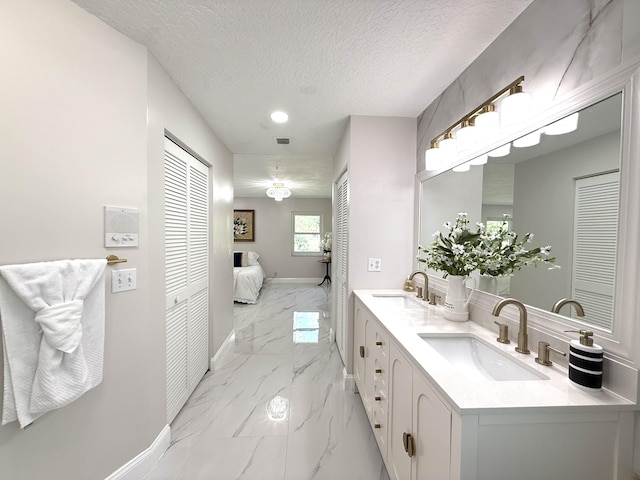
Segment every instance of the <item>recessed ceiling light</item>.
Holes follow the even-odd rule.
[[[275,111],[270,114],[270,116],[271,120],[276,123],[284,123],[288,121],[289,116],[286,112],[282,111]]]

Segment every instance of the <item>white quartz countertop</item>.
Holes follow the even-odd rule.
[[[415,298],[415,294],[399,290],[355,290],[355,294],[403,349],[405,354],[417,364],[447,402],[460,413],[477,413],[490,409],[496,413],[522,408],[543,410],[550,413],[554,411],[574,412],[602,411],[602,407],[613,410],[632,410],[636,408],[635,404],[607,390],[590,390],[576,385],[568,379],[568,371],[559,365],[543,366],[534,361],[537,355],[536,349],[529,346],[532,354],[526,355],[515,352],[515,343],[501,344],[496,341],[497,330],[491,331],[472,321],[454,322],[444,319],[441,305],[432,306]],[[454,366],[423,340],[418,334],[466,334],[472,334],[494,346],[515,360],[544,375],[547,379],[520,381],[498,381],[473,379],[460,368]],[[423,303],[422,308],[412,309],[392,307],[373,296],[403,295]]]

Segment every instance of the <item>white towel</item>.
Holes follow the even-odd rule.
[[[0,266],[0,315],[4,352],[4,387],[2,425],[17,420],[23,428],[45,413],[70,403],[101,382],[104,344],[104,272],[107,260],[64,260],[29,264]]]

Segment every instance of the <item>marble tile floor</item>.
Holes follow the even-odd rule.
[[[145,480],[236,480],[389,480],[359,396],[344,388],[342,362],[335,342],[330,342],[330,288],[306,284],[274,284],[266,283],[256,305],[234,304],[235,347],[221,359],[215,371],[207,373],[171,426],[171,445],[154,470],[147,476]]]

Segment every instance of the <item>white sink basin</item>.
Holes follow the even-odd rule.
[[[470,379],[498,381],[524,381],[549,379],[546,376],[507,355],[503,352],[481,339],[471,334],[450,335],[437,335],[419,334],[421,338],[438,353]]]
[[[424,307],[419,303],[423,300],[414,300],[404,295],[373,295],[373,297],[376,301],[381,303],[391,308],[414,309],[420,309]]]

